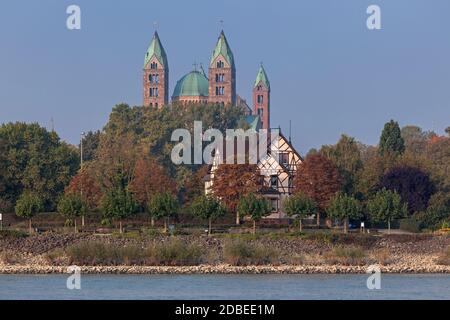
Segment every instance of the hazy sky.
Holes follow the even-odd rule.
[[[170,96],[177,80],[191,69],[195,61],[207,65],[221,27],[219,21],[224,19],[224,28],[236,60],[238,93],[250,101],[252,85],[262,60],[272,85],[272,126],[281,126],[286,133],[291,119],[293,142],[303,154],[312,147],[336,142],[341,133],[346,133],[365,143],[376,144],[384,123],[394,117],[401,125],[414,124],[441,134],[450,123],[450,1],[446,0],[306,0],[302,1],[224,0],[159,1],[53,0],[28,1],[18,0],[2,0],[0,6],[0,122],[18,121],[37,122],[49,128],[53,117],[56,130],[63,139],[71,143],[77,143],[81,131],[101,129],[105,124],[112,106],[121,102],[139,106],[142,102],[141,82],[144,55],[154,32],[154,21],[158,21],[158,31],[167,52],[170,66]],[[69,31],[66,27],[66,7],[71,4],[80,5],[82,12],[82,31]],[[369,31],[366,27],[366,9],[371,4],[380,5],[382,15],[382,30]]]

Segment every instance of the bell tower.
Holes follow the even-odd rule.
[[[169,103],[169,67],[166,53],[161,43],[158,33],[155,31],[152,41],[146,53],[143,72],[143,100],[144,106],[148,106],[160,108]]]
[[[254,84],[253,91],[253,115],[258,115],[261,120],[261,125],[262,129],[270,130],[270,83],[262,63],[261,64]]]
[[[216,103],[236,105],[236,72],[233,54],[223,31],[221,31],[218,41],[212,55],[209,67],[209,103]]]

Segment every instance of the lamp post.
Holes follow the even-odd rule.
[[[82,173],[83,169],[83,141],[85,137],[85,132],[81,132],[80,139],[80,162],[81,174],[84,174]],[[80,190],[81,198],[83,195],[83,183],[81,178],[80,186]],[[83,228],[85,224],[84,217],[84,213],[81,218],[82,218],[82,228]]]

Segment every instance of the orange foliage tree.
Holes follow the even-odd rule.
[[[337,168],[331,160],[319,154],[313,154],[305,159],[305,160],[298,168],[294,181],[294,192],[302,192],[311,198],[317,203],[319,210],[317,214],[317,224],[320,225],[320,211],[324,212],[330,201],[342,188],[343,180]]]
[[[129,189],[133,192],[135,198],[140,205],[145,208],[155,194],[167,192],[173,195],[177,195],[177,187],[175,182],[169,175],[166,170],[153,159],[145,157],[147,158],[139,158],[136,162],[133,177],[129,185]]]
[[[236,213],[236,224],[240,224],[240,217],[237,208],[240,198],[250,193],[257,193],[261,191],[263,186],[263,180],[257,165],[251,164],[222,164],[214,171],[213,182],[211,189],[212,193],[220,199],[227,207],[231,212]]]
[[[98,207],[100,203],[103,194],[98,183],[91,176],[88,170],[83,169],[79,171],[72,179],[67,187],[66,186],[65,193],[68,194],[78,194],[83,196],[81,197],[85,200],[89,207],[89,209],[94,209]]]

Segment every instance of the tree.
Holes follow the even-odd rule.
[[[427,208],[425,211],[418,214],[420,220],[424,225],[426,227],[432,229],[437,229],[441,227],[442,223],[446,222],[450,222],[450,194],[445,192],[438,192],[431,197]]]
[[[344,223],[344,232],[347,233],[348,231],[348,225],[349,219],[359,219],[361,216],[361,206],[358,200],[351,196],[342,193],[335,196],[332,200],[326,211],[328,215],[331,219],[337,219]]]
[[[249,215],[253,221],[253,234],[257,233],[256,232],[256,222],[260,221],[264,217],[270,215],[271,211],[271,207],[266,199],[253,193],[250,193],[240,198],[237,210],[241,216]]]
[[[58,212],[66,218],[68,219],[72,219],[74,223],[74,231],[77,232],[77,225],[76,221],[77,217],[84,216],[87,210],[87,205],[86,203],[80,194],[70,194],[70,193],[63,196],[60,200],[57,207]]]
[[[29,233],[32,234],[32,219],[37,213],[42,212],[44,208],[43,203],[40,197],[30,192],[24,192],[19,198],[16,203],[15,209],[16,215],[23,218],[27,218],[29,221]]]
[[[434,191],[434,186],[429,177],[428,174],[417,168],[406,166],[401,167],[394,167],[385,174],[381,181],[381,186],[389,190],[396,191],[401,197],[402,201],[408,205],[408,209],[409,215],[426,209],[429,200]]]
[[[405,151],[414,153],[415,154],[419,154],[425,152],[427,144],[431,137],[437,135],[433,132],[424,132],[420,127],[409,125],[411,126],[406,126],[401,129],[401,135],[404,141]]]
[[[338,169],[343,179],[343,191],[348,194],[354,194],[355,190],[356,176],[363,166],[360,149],[355,139],[346,135],[342,135],[339,141],[336,145],[328,146],[322,146],[320,153],[330,159]]]
[[[130,189],[134,194],[136,199],[142,207],[146,206],[148,201],[156,194],[166,191],[176,196],[177,191],[177,187],[175,182],[168,174],[166,170],[153,159],[147,158],[139,158],[136,162],[132,181],[130,183]]]
[[[405,148],[405,143],[402,137],[400,128],[398,123],[393,120],[391,120],[385,124],[380,138],[379,147],[379,155],[383,156],[388,153],[391,154],[400,155],[404,152]]]
[[[136,213],[138,208],[137,209],[137,204],[134,199],[133,194],[129,190],[121,188],[116,189],[111,189],[106,193],[102,199],[102,203],[101,205],[104,216],[108,218],[113,218],[119,220],[119,225],[120,233],[123,233],[122,220]]]
[[[149,201],[147,209],[150,216],[156,219],[164,219],[164,232],[167,232],[167,225],[169,218],[177,215],[179,208],[179,203],[176,197],[171,194],[167,192],[158,193],[153,196]]]
[[[24,191],[28,190],[38,195],[42,200],[45,210],[49,211],[55,209],[57,201],[63,192],[65,187],[79,168],[79,156],[76,148],[61,141],[57,134],[49,131],[35,123],[31,124],[17,122],[0,125],[0,140],[3,140],[3,164],[8,170],[4,172],[3,178],[6,183],[5,190],[2,197],[14,205],[16,201]]]
[[[382,190],[378,191],[374,198],[370,199],[367,204],[367,208],[369,213],[372,220],[376,222],[388,222],[388,231],[390,234],[391,226],[391,222],[393,219],[405,217],[407,214],[407,205],[402,203],[400,195],[395,192],[383,188]]]
[[[302,232],[302,219],[306,218],[307,216],[317,214],[317,208],[316,204],[313,199],[301,192],[299,192],[285,199],[283,203],[283,209],[289,217],[295,217],[299,224],[299,231]]]
[[[83,161],[92,161],[95,157],[98,148],[100,144],[100,138],[101,134],[100,131],[90,131],[84,136],[83,141]]]
[[[450,138],[450,126],[446,128],[445,131]]]
[[[190,209],[191,213],[195,216],[199,217],[199,218],[208,220],[208,235],[211,235],[212,225],[212,220],[216,219],[225,215],[226,210],[220,203],[217,199],[211,196],[205,195],[201,195],[192,202]]]
[[[82,224],[83,228],[85,226],[84,219],[87,210],[93,210],[97,208],[101,205],[103,194],[96,180],[92,179],[92,173],[89,167],[85,167],[81,170],[74,176],[65,190],[65,195],[79,195],[82,199],[86,206],[86,212],[82,213]]]
[[[428,143],[427,147],[426,156],[431,164],[431,168],[430,172],[433,180],[438,188],[443,191],[450,192],[450,136],[448,137],[444,137],[440,139],[432,140]]]
[[[297,174],[294,179],[294,193],[302,192],[314,200],[318,206],[317,217],[317,225],[320,226],[320,211],[324,212],[330,201],[333,196],[342,189],[342,178],[338,171],[337,167],[332,162],[332,161],[320,154],[315,154],[305,159],[305,161],[298,167]]]
[[[226,205],[230,212],[236,213],[236,224],[240,225],[240,215],[237,206],[242,195],[250,193],[258,193],[262,188],[262,179],[259,171],[257,165],[249,164],[220,164],[214,174],[211,190],[214,195],[220,199],[220,201]]]

